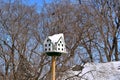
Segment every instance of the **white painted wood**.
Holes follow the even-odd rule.
[[[61,34],[57,34],[50,36],[47,37],[44,42],[44,51],[47,52],[56,52],[67,53],[66,50],[65,44],[64,37],[63,33],[59,33]]]

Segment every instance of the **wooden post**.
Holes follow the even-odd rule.
[[[55,56],[52,56],[52,80],[55,80],[55,67],[56,63]]]

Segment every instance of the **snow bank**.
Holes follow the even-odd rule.
[[[85,78],[88,80],[120,80],[120,75],[119,77],[120,73],[120,62],[109,62],[107,63],[100,63],[96,64],[92,63],[87,63],[82,71],[83,72],[79,75],[83,76],[81,75],[86,74],[82,77]]]
[[[64,73],[64,76],[64,77],[60,80],[66,80],[64,79],[69,80],[120,80],[120,61],[116,62],[112,62],[104,63],[96,63],[98,64],[93,63],[89,63],[85,64],[83,70],[81,71],[73,71],[71,70]],[[67,73],[67,76],[65,76],[66,75]]]

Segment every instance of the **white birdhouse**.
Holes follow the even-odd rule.
[[[58,53],[68,53],[66,52],[65,41],[64,41],[64,36],[63,33],[60,33],[60,34],[55,34],[55,35],[49,36],[45,39],[45,41],[44,41],[44,50],[46,53],[52,54],[52,55],[50,55],[51,57],[52,55],[57,55]],[[52,53],[55,53],[55,54],[52,54]],[[55,52],[56,52],[56,53]]]

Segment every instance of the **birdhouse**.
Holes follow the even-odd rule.
[[[67,53],[66,50],[64,38],[64,36],[61,32],[60,34],[57,34],[50,36],[47,37],[44,42],[44,48],[45,54],[46,52],[48,56],[59,56],[63,53]]]

